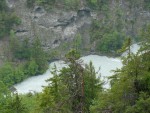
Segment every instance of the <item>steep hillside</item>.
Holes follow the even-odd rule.
[[[22,23],[16,30],[16,35],[19,37],[21,37],[21,39],[27,37],[31,38],[31,39],[37,36],[40,37],[42,42],[45,49],[51,49],[57,47],[64,42],[69,41],[71,41],[77,32],[83,27],[86,29],[84,26],[89,26],[91,23],[91,18],[92,20],[91,13],[88,9],[83,9],[75,11],[68,10],[64,11],[63,11],[60,9],[54,9],[49,12],[46,11],[43,7],[44,6],[35,6],[34,8],[30,9],[29,10],[26,6],[26,0],[21,0],[23,1],[9,2],[9,3],[14,5],[10,5],[12,9],[14,9],[17,15],[21,18],[22,22]]]
[[[115,28],[113,29],[118,29],[126,34],[130,35],[134,37],[135,37],[137,33],[141,27],[149,22],[149,12],[144,9],[144,2],[140,1],[132,5],[132,1],[127,1],[129,0],[124,1],[120,0],[114,0],[104,4],[105,6],[103,9],[99,10],[95,10],[90,7],[91,6],[85,5],[83,8],[81,5],[76,9],[64,9],[62,10],[63,7],[56,6],[52,9],[50,11],[46,11],[43,6],[38,6],[36,5],[29,9],[26,4],[26,0],[20,0],[22,1],[13,0],[15,1],[8,0],[8,4],[9,2],[12,9],[13,8],[18,16],[22,19],[22,23],[20,27],[16,30],[16,33],[18,37],[28,37],[32,38],[35,36],[41,37],[43,41],[43,45],[48,48],[54,48],[58,46],[65,41],[69,41],[72,40],[76,33],[83,29],[82,27],[87,28],[83,26],[89,25],[90,26],[92,22],[92,20],[96,19],[97,20],[103,20],[103,24]],[[86,1],[81,1],[85,4],[88,4],[83,2],[85,2]],[[85,36],[83,39],[86,38]],[[59,4],[60,5],[61,1]],[[105,21],[107,20],[108,22]]]
[[[0,5],[0,113],[107,113],[150,113],[150,31],[150,11],[150,0],[1,0]],[[43,91],[38,93],[32,90],[27,94],[20,95],[16,86],[16,84],[21,83],[21,90],[27,89],[35,85],[34,88],[42,87]],[[97,55],[89,55],[88,60],[94,59],[93,63],[97,66],[95,68],[91,61],[86,65],[82,59],[88,61],[82,57],[87,54],[99,54]],[[132,44],[139,42],[134,46],[139,44],[140,48],[136,54],[132,53]],[[122,68],[111,71],[113,75],[108,77],[110,69],[116,68],[118,63]],[[108,58],[108,56],[117,56],[124,52],[126,54],[118,58]],[[60,58],[63,62],[58,61],[60,66],[57,67],[57,62],[52,61]],[[110,87],[106,88],[103,86],[110,83]],[[48,66],[50,61],[54,66]],[[99,75],[99,72],[106,75]],[[47,82],[47,86],[45,86],[45,81]]]
[[[47,2],[44,0],[39,1],[35,0],[6,0],[10,10],[13,10],[21,20],[21,24],[17,27],[15,27],[15,33],[19,40],[21,41],[28,37],[31,42],[35,37],[39,37],[42,43],[43,48],[47,51],[51,51],[55,49],[59,51],[59,56],[65,53],[71,48],[75,45],[77,37],[80,36],[80,41],[82,44],[78,47],[84,52],[82,53],[96,52],[97,54],[102,53],[106,54],[111,53],[115,55],[117,49],[120,49],[126,37],[131,36],[134,40],[138,39],[137,35],[144,26],[149,23],[149,19],[150,15],[148,9],[149,11],[149,2],[144,0],[145,1],[139,0],[140,1],[132,0],[134,1],[126,0],[102,0],[98,1],[92,0],[71,1],[63,0],[61,1],[55,0],[52,2]]]

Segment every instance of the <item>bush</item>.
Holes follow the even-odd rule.
[[[20,20],[16,15],[11,12],[12,13],[8,12],[7,8],[8,10],[7,4],[6,6],[6,1],[5,0],[1,0],[0,5],[0,38],[5,37],[3,36],[9,35],[10,32],[14,25],[16,25],[20,24],[21,21]]]
[[[113,52],[119,49],[121,49],[121,48],[123,44],[124,39],[125,37],[119,33],[117,32],[111,32],[113,33],[106,34],[104,35],[102,39],[101,39],[97,45],[97,49],[103,52]]]
[[[35,2],[35,0],[27,0],[27,6],[28,8],[32,8],[34,6]]]

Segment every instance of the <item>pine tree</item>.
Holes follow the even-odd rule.
[[[46,54],[43,49],[40,41],[39,38],[36,38],[33,43],[31,53],[31,58],[33,58],[38,66],[38,74],[45,72],[45,70],[46,70],[48,66],[47,61]]]
[[[98,91],[102,91],[102,85],[99,79],[97,78],[96,77],[96,73],[91,62],[90,64],[85,66],[85,70],[82,66],[82,61],[79,60],[79,56],[80,56],[75,50],[71,50],[66,56],[66,62],[68,65],[60,70],[58,73],[55,65],[52,72],[52,73],[54,76],[47,81],[50,81],[50,85],[49,86],[44,88],[44,91],[41,96],[41,106],[42,108],[46,113],[53,112],[57,113],[61,112],[68,113],[77,113],[81,112],[82,113],[86,112],[88,113],[90,105],[92,105],[92,101],[97,97],[97,93]]]
[[[27,111],[27,110],[24,104],[23,104],[21,99],[17,93],[16,92],[15,97],[12,101],[12,103],[11,101],[8,107],[9,110],[10,108],[11,113],[26,113]]]

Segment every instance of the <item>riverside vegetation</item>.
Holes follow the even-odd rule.
[[[112,113],[149,113],[150,111],[150,40],[150,25],[148,24],[143,27],[136,35],[134,33],[127,38],[126,34],[123,32],[124,24],[119,23],[123,19],[118,18],[118,24],[109,26],[103,25],[101,21],[93,21],[93,26],[91,29],[91,43],[97,40],[97,50],[102,51],[106,53],[119,51],[120,52],[128,51],[127,57],[122,57],[123,65],[121,69],[114,70],[114,75],[109,78],[111,84],[109,89],[105,89],[101,86],[105,83],[98,77],[96,77],[96,73],[92,63],[88,64],[83,68],[82,65],[82,61],[78,60],[80,57],[80,47],[82,42],[80,40],[75,42],[73,49],[68,52],[65,57],[65,61],[69,65],[58,71],[56,66],[50,71],[54,76],[46,81],[50,84],[44,88],[42,93],[18,95],[17,93],[12,94],[10,90],[12,85],[22,81],[30,76],[32,76],[43,73],[48,67],[48,60],[49,54],[43,50],[41,43],[38,37],[34,38],[33,42],[30,42],[29,38],[25,38],[21,43],[15,35],[13,28],[21,23],[21,20],[14,14],[10,11],[6,4],[6,0],[1,0],[0,5],[0,40],[5,38],[9,40],[9,45],[6,51],[7,57],[5,63],[0,68],[0,112],[3,113],[81,113],[103,113],[107,112]],[[106,11],[107,13],[109,0],[100,0],[99,2],[96,0],[87,0],[87,5],[95,10]],[[57,6],[60,2],[57,0],[53,0],[53,2],[42,0],[27,0],[28,7],[32,8],[34,4],[40,4],[44,6],[48,10],[54,7],[53,3]],[[138,53],[134,54],[130,53],[130,47],[132,43],[132,40],[137,40],[137,36],[140,43],[141,47]],[[67,8],[71,9],[77,8],[79,1],[75,0],[69,1],[65,0],[60,4],[71,4]],[[136,7],[141,3],[136,1],[126,0],[130,3],[131,7]],[[143,5],[146,11],[148,10],[150,5],[149,1],[144,0]],[[108,22],[112,20],[109,17]],[[110,27],[113,30],[109,30]]]

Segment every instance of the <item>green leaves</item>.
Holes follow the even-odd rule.
[[[16,14],[13,13],[8,11],[8,6],[7,8],[6,0],[1,0],[0,5],[0,38],[2,38],[10,34],[10,32],[14,25],[19,25],[21,21],[20,20],[16,15]]]
[[[91,106],[91,112],[103,112],[106,110],[116,113],[120,113],[118,112],[125,113],[149,113],[150,111],[149,107],[150,86],[149,82],[150,82],[150,57],[148,48],[146,48],[142,51],[143,53],[138,52],[137,54],[130,54],[129,56],[122,59],[123,61],[123,65],[122,69],[118,70],[116,70],[114,75],[111,78],[111,88],[103,94],[105,92],[99,93],[101,97],[94,101],[94,105]],[[128,50],[129,52],[130,50],[131,40],[132,39],[128,38],[123,47],[122,51]],[[142,47],[145,47],[145,44],[143,44]],[[148,40],[147,43],[148,44],[149,44]]]
[[[24,104],[23,104],[21,99],[18,94],[15,94],[13,98],[12,96],[12,101],[8,104],[8,108],[6,108],[10,111],[8,112],[15,113],[26,113],[27,111],[27,110]]]
[[[7,8],[6,1],[7,0],[1,0],[0,5],[0,13],[2,11],[6,11],[8,7]]]
[[[3,82],[6,86],[12,86],[10,85],[14,84],[13,78],[14,76],[14,71],[12,66],[10,65],[12,64],[7,63],[2,67],[0,69],[0,77]]]
[[[57,112],[61,112],[70,113],[82,111],[87,112],[89,112],[89,108],[91,104],[92,106],[92,101],[98,96],[98,92],[101,92],[102,90],[102,85],[101,81],[97,78],[96,77],[96,72],[91,62],[90,64],[85,66],[85,69],[83,68],[77,59],[78,59],[78,53],[74,50],[71,51],[71,52],[67,54],[67,62],[68,66],[63,68],[59,71],[57,69],[55,65],[53,69],[51,72],[53,75],[53,77],[47,80],[49,82],[49,86],[45,87],[43,92],[40,97],[41,99],[41,107],[46,113],[46,111]]]
[[[27,6],[28,8],[32,8],[34,6],[35,2],[35,0],[27,0]]]
[[[12,59],[17,59],[26,61],[27,62],[25,68],[25,70],[28,70],[28,72],[26,72],[26,74],[33,75],[44,73],[47,68],[48,68],[47,59],[47,55],[45,51],[43,50],[40,40],[38,38],[34,39],[32,45],[30,42],[29,44],[29,39],[27,38],[24,39],[23,42],[19,42],[19,41],[14,35],[12,31],[10,41],[10,49],[12,53],[14,58]],[[31,67],[32,66],[34,67]]]
[[[26,78],[24,71],[24,67],[23,69],[22,65],[19,65],[15,67],[14,68],[13,64],[9,63],[4,64],[1,68],[0,66],[0,77],[3,82],[6,86],[6,87],[10,87],[15,84],[19,82],[20,82]]]
[[[130,112],[135,113],[149,113],[150,111],[150,107],[149,109],[150,103],[150,99],[149,95],[143,92],[141,93],[139,98],[134,106],[128,106],[125,112],[126,113],[132,113]]]
[[[33,59],[32,59],[28,62],[27,67],[27,73],[26,74],[33,76],[37,74],[38,72],[38,66],[35,60]]]
[[[42,47],[41,43],[39,39],[40,38],[36,38],[33,43],[31,50],[31,58],[33,58],[38,66],[38,73],[36,74],[40,74],[45,72],[48,67],[46,54]]]
[[[107,8],[108,6],[107,7],[109,0],[86,0],[88,4],[88,6],[92,8],[93,9],[101,10],[105,10],[106,6]]]
[[[99,78],[96,77],[96,73],[93,65],[91,61],[90,63],[85,66],[84,77],[84,82],[85,98],[85,104],[87,111],[91,111],[89,110],[91,105],[93,105],[93,101],[95,98],[96,100],[99,95],[98,94],[100,91],[101,93],[103,89],[102,87],[103,83],[102,82]]]
[[[74,47],[73,48],[78,52],[80,52],[82,47],[82,38],[80,34],[77,34],[74,39],[74,46],[73,44]]]
[[[116,51],[121,48],[121,47],[123,44],[124,36],[122,35],[118,32],[111,32],[113,33],[108,33],[107,35],[107,33],[102,36],[104,37],[100,39],[99,42],[97,49],[103,52],[112,52],[112,53]]]

